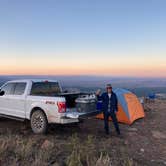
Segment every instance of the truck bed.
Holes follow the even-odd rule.
[[[75,102],[77,98],[78,98],[84,95],[89,95],[90,93],[75,92],[68,92],[64,93],[61,93],[55,96],[64,97],[65,97],[66,103],[67,108],[75,108],[76,106],[76,102]]]

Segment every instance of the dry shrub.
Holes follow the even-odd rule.
[[[0,137],[0,153],[1,161],[4,160],[6,164],[7,163],[8,163],[10,159],[14,159],[16,161],[15,157],[16,158],[14,150],[15,150],[16,142],[17,138],[16,136],[8,135],[9,136]]]
[[[79,141],[79,140],[76,134],[74,134],[71,138],[71,142],[70,146],[72,147],[70,147],[72,150],[71,155],[69,155],[69,156],[66,163],[67,163],[68,166],[81,166],[83,165],[81,161],[80,156],[81,155],[80,152],[81,147]]]
[[[103,157],[103,153],[102,152],[100,156],[96,162],[95,166],[111,166],[111,160],[108,154],[104,156]]]
[[[54,143],[53,146],[46,148],[48,149],[43,149],[39,146],[42,146],[36,141],[35,141],[31,138],[23,138],[22,136],[14,135],[8,134],[10,135],[4,136],[0,136],[0,165],[13,165],[11,166],[18,165],[29,165],[30,162],[32,166],[43,165],[41,166],[48,165],[48,163],[52,161],[52,162],[55,161],[58,148]]]
[[[32,141],[34,140],[20,140],[20,139],[16,141],[15,150],[14,150],[16,158],[19,160],[17,161],[24,161],[25,163],[29,161],[30,159],[32,160],[35,153],[35,148],[34,150],[35,142]]]
[[[57,165],[78,166],[101,166],[99,165],[106,166],[117,165],[130,166],[134,166],[136,165],[132,159],[128,158],[128,154],[125,147],[120,146],[117,152],[111,151],[108,146],[111,141],[107,139],[102,142],[96,142],[98,141],[95,136],[89,135],[87,137],[79,138],[76,133],[70,137],[62,143],[62,140],[56,140],[55,137],[51,137],[50,139],[46,137],[36,137],[31,137],[24,137],[20,135],[15,135],[10,133],[7,135],[0,135],[0,165],[7,166],[25,165],[37,166],[41,165],[43,166],[52,165],[59,166]],[[41,148],[43,143],[47,138],[49,142],[51,142],[50,146],[45,148]]]
[[[83,140],[80,141],[77,136],[78,135],[74,135],[71,140],[72,151],[67,160],[67,162],[66,164],[70,166],[81,166],[85,165],[90,166],[94,165],[95,166],[101,166],[99,165],[106,166],[110,166],[111,162],[109,157],[108,154],[105,155],[104,156],[102,152],[99,157],[98,155],[99,153],[97,148],[95,146],[95,142],[94,144],[95,139],[96,138],[88,134],[87,140],[83,141]]]

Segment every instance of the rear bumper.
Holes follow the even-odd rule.
[[[75,123],[79,122],[79,121],[78,117],[76,120],[76,118],[72,118],[62,117],[60,120],[60,124],[66,124]]]
[[[65,118],[72,119],[79,119],[88,117],[95,116],[100,113],[102,112],[95,110],[97,111],[89,112],[85,113],[73,112],[66,113]]]
[[[61,117],[49,119],[48,122],[50,124],[66,124],[75,123],[79,122],[79,119],[77,118],[69,118],[65,116],[61,116]]]
[[[97,111],[97,109],[95,112],[91,112],[82,114],[79,116],[80,119],[83,118],[94,116],[95,116],[100,113],[101,113],[101,111]]]
[[[80,121],[81,119],[93,116],[95,116],[100,113],[102,112],[96,110],[96,111],[86,113],[72,112],[68,112],[66,113],[62,116],[58,118],[50,120],[49,123],[53,123],[64,124],[76,123]]]

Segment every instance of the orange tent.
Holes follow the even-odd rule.
[[[145,114],[142,105],[139,101],[139,100],[136,95],[129,91],[124,89],[116,88],[118,89],[113,90],[116,95],[117,95],[118,101],[118,107],[117,118],[119,122],[125,123],[127,124],[131,124],[137,119],[145,117]],[[96,117],[100,119],[104,119],[103,117],[103,113],[100,114],[96,116]],[[111,118],[110,119],[111,121]]]

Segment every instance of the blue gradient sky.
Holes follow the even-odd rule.
[[[0,57],[1,65],[0,74],[48,74],[52,75],[61,74],[83,75],[85,74],[121,76],[148,76],[146,77],[157,76],[166,77],[166,0],[102,0],[51,0],[0,0]]]

